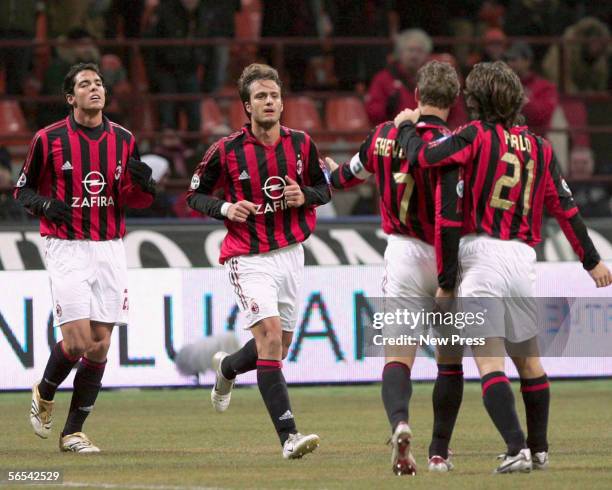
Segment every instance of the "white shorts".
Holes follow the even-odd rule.
[[[437,267],[434,247],[416,238],[398,235],[389,235],[388,242],[384,255],[385,269],[382,287],[384,297],[395,298],[415,298],[434,297],[437,287]]]
[[[434,247],[418,239],[400,235],[390,235],[384,256],[385,264],[385,270],[382,287],[384,300],[383,307],[385,313],[393,313],[406,311],[411,312],[430,311],[433,306],[433,300],[437,287],[437,267]],[[404,324],[394,325],[387,325],[384,330],[386,335],[394,336],[406,333],[416,334],[421,333],[424,326],[422,322],[408,326]]]
[[[535,278],[536,254],[533,248],[522,242],[514,240],[502,240],[485,235],[468,235],[461,239],[459,255],[460,262],[459,283],[457,294],[458,298],[479,298],[483,300],[460,301],[462,311],[486,311],[487,325],[483,331],[486,337],[503,337],[512,342],[522,342],[537,335],[537,309],[534,297],[535,291]]]
[[[123,241],[119,239],[104,241],[68,240],[46,237],[45,263],[50,277],[51,292],[53,305],[54,325],[58,326],[74,320],[82,319],[127,326],[129,308],[127,282],[127,267]]]
[[[236,256],[229,259],[224,263],[235,293],[237,303],[241,311],[245,312],[247,317],[246,329],[250,328],[263,319],[271,317],[280,317],[283,331],[293,332],[297,322],[299,294],[304,270],[304,252],[301,244],[297,244],[261,254]]]

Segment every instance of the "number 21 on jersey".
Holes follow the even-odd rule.
[[[497,209],[508,210],[516,204],[516,201],[506,199],[501,197],[502,190],[505,188],[511,189],[520,183],[521,165],[517,156],[513,153],[507,152],[502,156],[501,160],[512,167],[512,175],[503,175],[496,181],[490,202],[490,206]],[[530,197],[533,180],[534,168],[535,164],[534,160],[530,158],[525,167],[527,170],[527,178],[522,193],[523,205],[522,213],[524,217],[529,213],[530,207]]]

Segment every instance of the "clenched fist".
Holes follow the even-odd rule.
[[[257,211],[257,206],[253,203],[247,200],[243,200],[232,204],[228,209],[227,216],[228,219],[235,222],[242,223],[246,222],[247,218],[251,214],[255,215]]]

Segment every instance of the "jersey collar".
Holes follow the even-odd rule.
[[[441,126],[447,128],[447,122],[438,117],[433,115],[422,115],[419,119],[416,126],[420,128],[440,127]]]
[[[246,137],[246,141],[264,146],[266,146],[254,136],[250,122],[241,128],[243,133]],[[290,136],[289,129],[281,125],[280,128],[280,134],[281,138],[285,137]]]
[[[67,118],[69,127],[71,132],[77,132],[79,128],[77,123],[74,118],[74,114],[72,111]],[[110,122],[107,117],[103,115],[102,118],[104,128],[104,132],[108,133],[112,133]]]

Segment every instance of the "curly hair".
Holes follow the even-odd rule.
[[[525,101],[524,90],[518,75],[503,61],[477,63],[466,78],[465,101],[471,117],[485,122],[502,124],[506,129],[523,122],[521,111]]]
[[[453,105],[460,91],[460,83],[455,69],[448,63],[433,60],[429,62],[419,69],[417,73],[417,85],[420,102],[425,105],[428,105],[443,109],[447,109]]]

